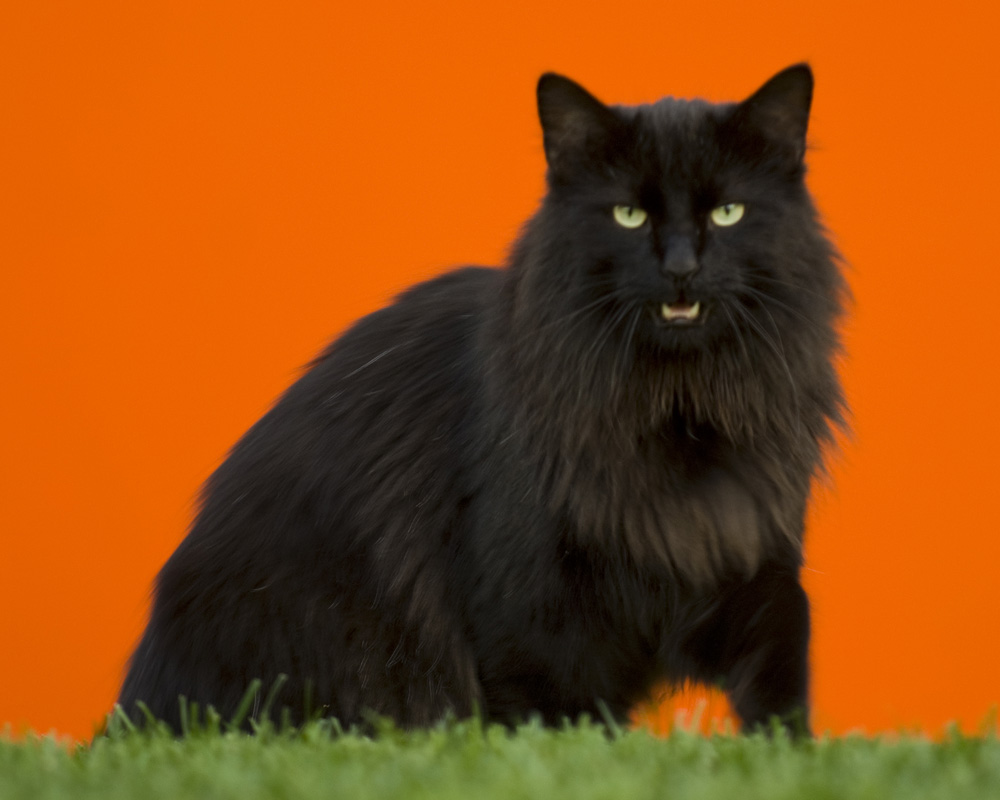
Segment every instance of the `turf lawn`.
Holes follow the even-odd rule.
[[[233,731],[213,720],[179,739],[162,730],[135,734],[119,721],[91,746],[71,746],[47,736],[18,741],[0,735],[0,799],[86,798],[152,800],[159,798],[309,798],[473,800],[540,798],[547,800],[605,798],[805,799],[850,798],[856,800],[1000,798],[1000,740],[995,731],[977,738],[953,734],[936,743],[919,737],[829,738],[794,743],[783,736],[702,736],[680,731],[665,739],[640,731],[611,730],[589,723],[553,730],[530,724],[513,731],[468,722],[452,722],[424,732],[403,732],[384,725],[374,737],[343,732],[325,720],[296,731],[263,728],[254,736]]]

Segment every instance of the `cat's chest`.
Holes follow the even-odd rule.
[[[795,503],[774,502],[778,494],[765,465],[707,439],[670,437],[647,442],[627,458],[618,459],[588,473],[583,473],[571,507],[583,538],[601,537],[606,543],[624,547],[640,562],[663,565],[696,584],[710,583],[722,574],[740,573],[751,575],[785,538],[785,532],[794,526]]]

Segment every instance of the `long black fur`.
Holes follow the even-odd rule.
[[[745,727],[763,724],[773,715],[808,729],[808,603],[799,581],[804,516],[810,487],[844,405],[833,365],[844,285],[804,183],[803,155],[813,79],[808,67],[801,64],[779,73],[743,103],[716,105],[668,98],[644,107],[607,107],[566,78],[545,74],[537,87],[550,189],[502,269],[464,268],[415,287],[344,334],[245,436],[208,482],[194,527],[158,575],[150,621],[132,659],[118,702],[138,719],[137,700],[177,727],[179,695],[231,715],[251,680],[289,676],[278,699],[300,721],[311,707],[352,724],[374,711],[407,726],[428,725],[450,712],[512,722],[538,712],[548,723],[606,708],[619,719],[659,681],[722,683]],[[664,323],[660,305],[698,301],[700,325]],[[745,219],[728,228],[710,222],[711,209],[733,201],[746,205]],[[615,224],[615,205],[644,208],[649,219],[634,231]]]

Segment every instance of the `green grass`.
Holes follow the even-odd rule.
[[[683,798],[780,800],[784,798],[874,800],[937,798],[944,800],[1000,798],[1000,741],[995,734],[972,738],[955,733],[936,743],[918,737],[825,739],[795,743],[784,737],[701,736],[681,732],[661,740],[641,731],[613,732],[587,723],[554,731],[530,724],[513,732],[470,722],[446,723],[431,731],[402,732],[385,725],[374,738],[343,732],[321,721],[298,731],[277,732],[269,728],[252,737],[210,724],[179,740],[161,731],[133,734],[118,726],[92,746],[72,748],[47,736],[19,742],[0,737],[0,799],[86,798],[152,800],[159,798],[281,798],[477,800],[532,798],[586,800],[590,798]]]

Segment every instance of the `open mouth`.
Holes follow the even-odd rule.
[[[704,314],[700,302],[688,303],[677,302],[673,303],[663,303],[660,308],[660,316],[661,320],[669,324],[676,325],[691,325],[702,321]]]

